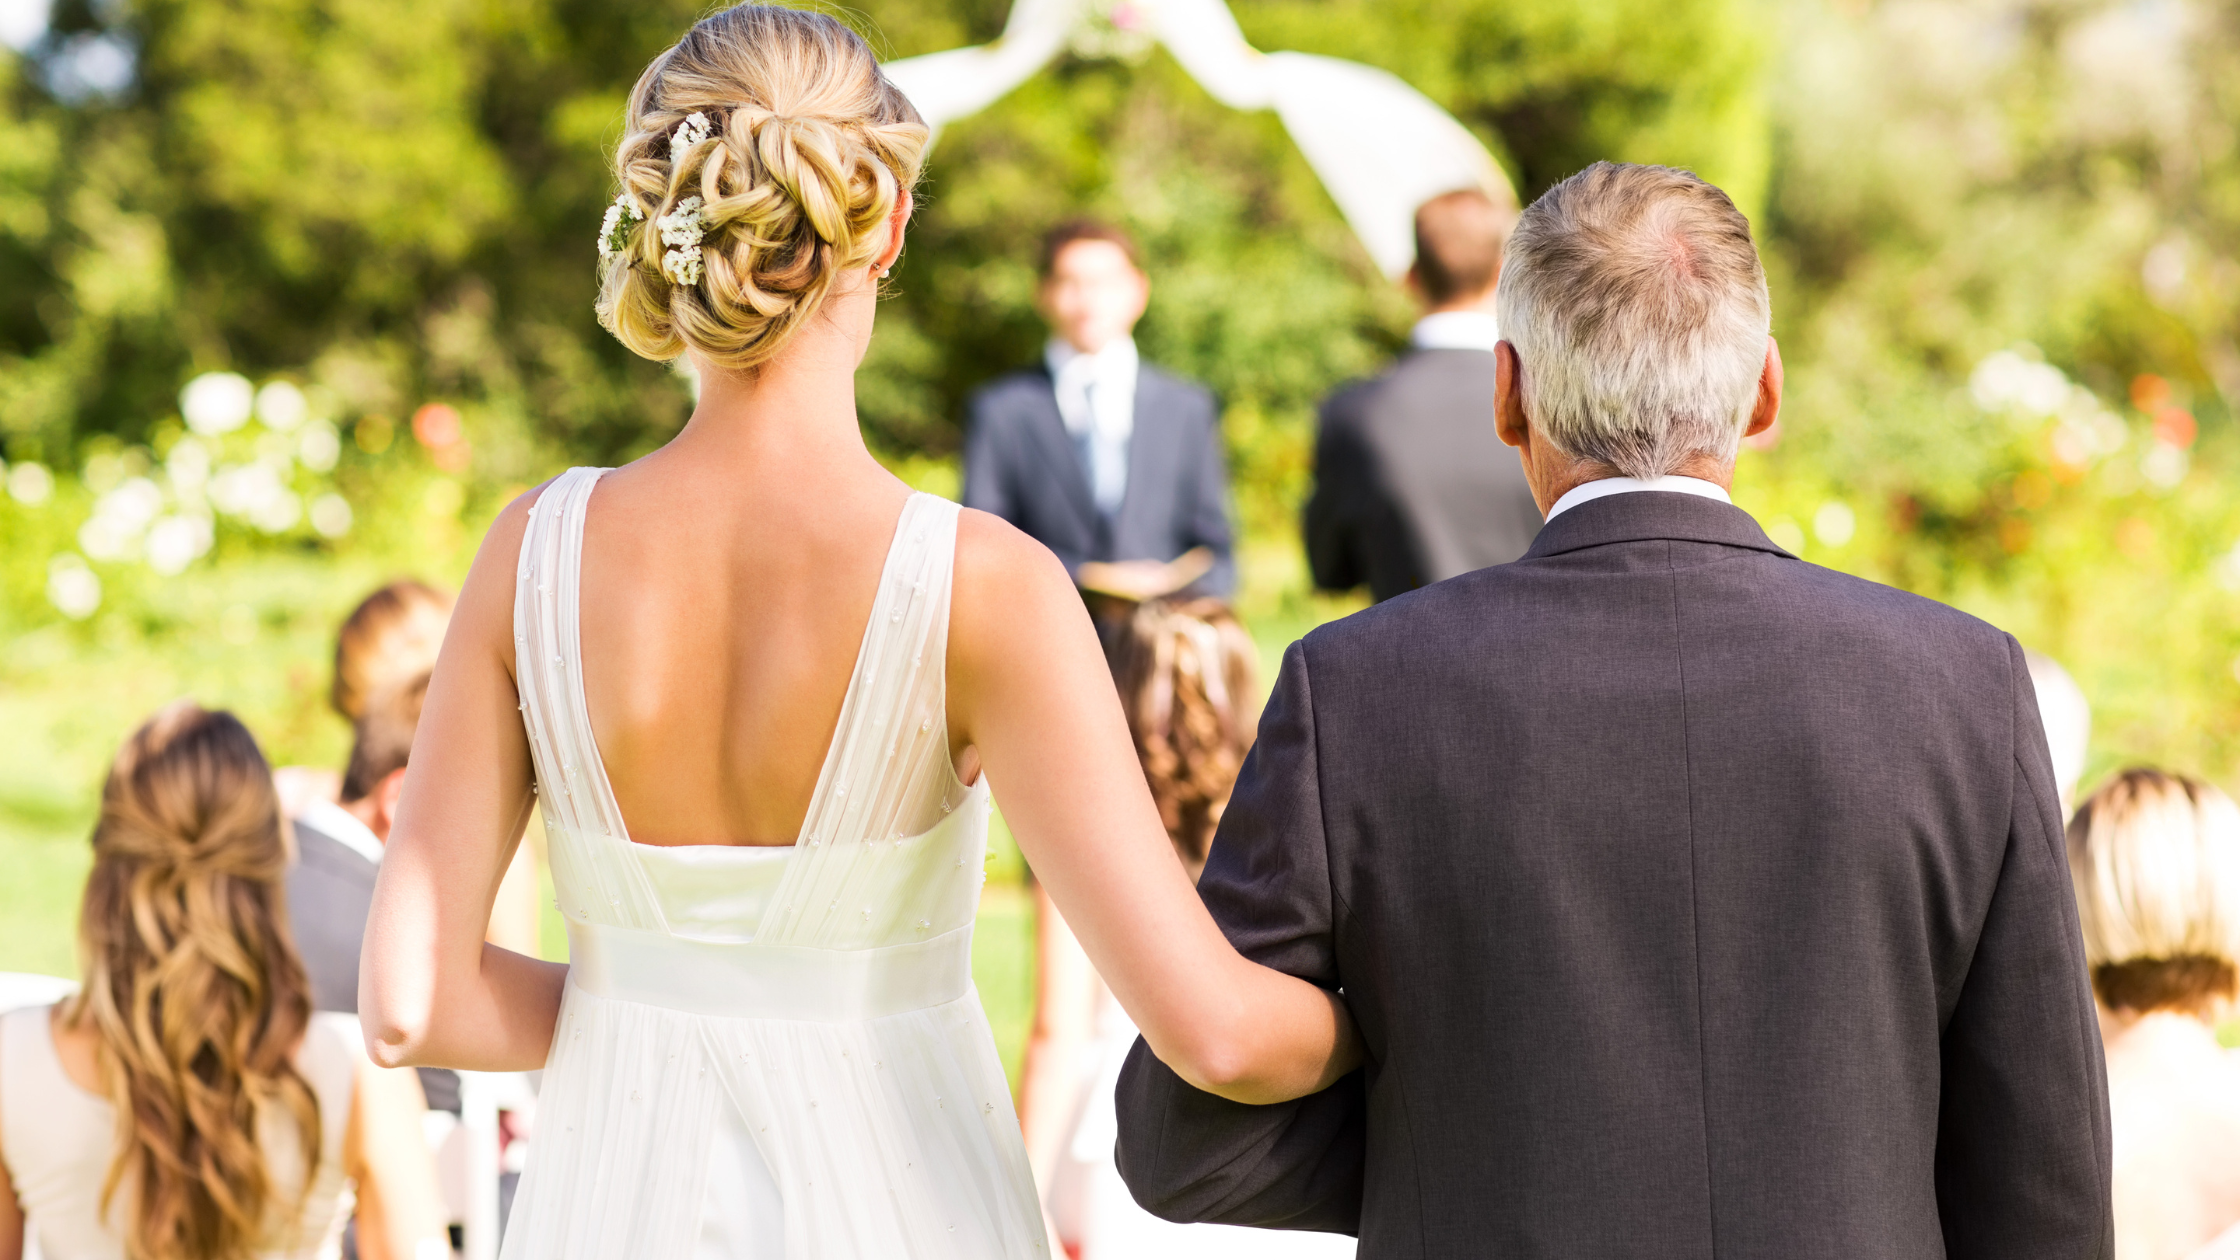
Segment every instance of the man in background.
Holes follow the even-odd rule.
[[[1407,283],[1428,311],[1413,330],[1410,353],[1381,377],[1345,388],[1326,401],[1320,415],[1313,494],[1303,514],[1306,546],[1316,586],[1343,592],[1366,584],[1379,602],[1431,583],[1520,557],[1536,535],[1542,520],[1517,458],[1497,437],[1494,411],[1497,331],[1493,308],[1504,244],[1515,214],[1475,189],[1446,193],[1420,206],[1416,216],[1417,257]]]
[[[1136,601],[1174,593],[1226,596],[1235,582],[1227,475],[1212,391],[1141,362],[1131,332],[1147,306],[1149,287],[1134,241],[1118,227],[1081,219],[1059,226],[1042,243],[1037,306],[1053,331],[1040,365],[1000,378],[974,395],[969,404],[962,502],[1013,523],[1056,553],[1084,590]]]

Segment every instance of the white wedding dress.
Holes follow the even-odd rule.
[[[518,572],[515,618],[517,673],[561,910],[570,934],[571,970],[539,1101],[535,1144],[503,1239],[503,1260],[1050,1260],[1008,1086],[970,976],[970,941],[983,873],[989,794],[958,782],[948,753],[944,667],[957,506],[915,494],[901,514],[839,720],[799,839],[789,848],[633,844],[612,795],[586,714],[577,624],[584,513],[602,469],[573,469],[552,483],[531,512]]]

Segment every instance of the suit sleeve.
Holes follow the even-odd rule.
[[[2014,782],[2004,864],[1966,978],[1942,1038],[1943,1087],[1935,1177],[1947,1253],[1954,1260],[2099,1260],[2112,1256],[2111,1142],[2105,1067],[2069,871],[2050,759],[2021,649],[2008,640],[2014,695]]]
[[[989,394],[983,392],[973,396],[967,406],[967,427],[963,463],[962,505],[966,507],[988,512],[1014,525],[1020,525],[1017,507],[1010,492],[1010,477],[1003,463],[1004,445]]]
[[[1220,425],[1219,403],[1209,394],[1204,398],[1207,419],[1204,441],[1195,461],[1193,494],[1188,506],[1191,546],[1205,546],[1216,556],[1211,570],[1194,584],[1195,592],[1227,598],[1235,589],[1234,531],[1230,511],[1230,485]]]
[[[1368,573],[1362,558],[1361,505],[1366,489],[1362,482],[1368,463],[1356,432],[1342,410],[1340,398],[1327,400],[1319,417],[1313,472],[1313,490],[1303,512],[1303,536],[1314,586],[1325,591],[1347,591],[1367,583]]]
[[[1358,1070],[1324,1092],[1282,1104],[1251,1107],[1197,1091],[1160,1062],[1139,1038],[1124,1067],[1116,1093],[1119,1171],[1142,1207],[1166,1219],[1356,1234],[1362,1196],[1366,1106],[1362,1075]],[[1294,643],[1287,655],[1255,743],[1222,821],[1199,890],[1230,941],[1248,958],[1328,988],[1340,987],[1311,702],[1303,645]]]

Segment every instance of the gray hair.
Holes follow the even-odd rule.
[[[1770,300],[1747,220],[1721,190],[1687,171],[1602,161],[1556,184],[1525,210],[1511,237],[1497,293],[1499,326],[1521,360],[1524,409],[1536,433],[1566,454],[1635,478],[1673,473],[1694,455],[1731,462],[1755,402],[1770,326]]]

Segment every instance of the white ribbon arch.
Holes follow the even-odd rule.
[[[1453,117],[1395,75],[1359,63],[1297,52],[1262,53],[1248,44],[1224,0],[1122,0],[1111,8],[1114,19],[1164,45],[1189,74],[1220,102],[1239,109],[1273,108],[1377,265],[1396,279],[1413,263],[1413,212],[1427,199],[1458,188],[1478,188],[1512,207],[1515,193],[1483,145]],[[888,62],[886,71],[935,129],[993,104],[1061,53],[1100,0],[1016,0],[1001,37],[989,44]]]

